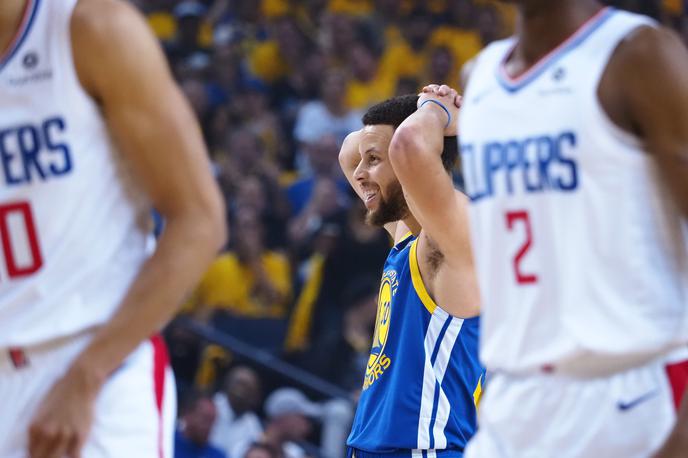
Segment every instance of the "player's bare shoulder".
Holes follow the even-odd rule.
[[[684,46],[675,31],[666,27],[660,25],[652,26],[648,25],[639,27],[622,40],[616,50],[609,64],[612,65],[616,62],[628,64],[649,64],[661,62],[668,57],[675,57],[675,52],[683,50]]]
[[[73,38],[116,39],[128,29],[145,21],[138,10],[128,2],[120,0],[79,0],[74,8],[71,20],[71,29]]]
[[[652,26],[648,25],[639,27],[622,40],[614,52],[602,76],[598,89],[598,96],[603,107],[611,119],[621,128],[642,137],[643,132],[634,116],[637,113],[646,113],[657,101],[655,96],[672,96],[682,83],[682,77],[688,70],[688,52],[678,36],[674,31],[662,26]]]
[[[97,94],[102,83],[113,80],[112,63],[136,59],[136,54],[149,55],[148,47],[155,42],[142,14],[127,2],[120,0],[79,0],[73,11],[70,26],[74,63],[82,85],[93,95]],[[148,35],[145,39],[142,35]]]

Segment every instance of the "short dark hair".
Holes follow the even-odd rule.
[[[417,104],[419,96],[412,94],[408,94],[391,98],[370,107],[362,118],[363,125],[391,125],[395,130],[403,121],[417,110]],[[458,144],[456,136],[444,137],[444,144],[441,157],[444,168],[448,171],[452,170],[456,163],[458,158]]]

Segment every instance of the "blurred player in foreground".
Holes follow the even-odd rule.
[[[464,98],[460,123],[462,162],[469,197],[472,239],[483,301],[481,359],[493,374],[481,406],[480,429],[466,451],[469,457],[647,457],[661,450],[658,456],[685,456],[688,451],[688,406],[684,404],[677,423],[676,414],[688,375],[681,353],[671,362],[674,349],[685,348],[688,335],[688,240],[684,218],[688,211],[688,54],[678,38],[648,18],[608,8],[593,0],[519,0],[519,35],[491,45],[477,57]],[[426,90],[443,94],[449,90],[434,86]]]
[[[0,238],[2,242],[0,264],[0,454],[3,458],[124,457],[170,457],[174,412],[174,385],[161,339],[154,336],[175,311],[180,300],[196,282],[225,238],[223,203],[215,186],[196,121],[169,73],[164,56],[142,17],[128,3],[117,0],[3,0],[0,4],[0,134]],[[166,227],[151,257],[146,249],[152,205],[166,217]]]
[[[385,227],[395,242],[385,264],[379,294],[376,327],[362,391],[348,445],[349,457],[366,458],[378,457],[434,458],[438,456],[462,456],[464,447],[476,428],[476,403],[480,395],[483,372],[477,357],[479,298],[468,234],[466,197],[454,189],[450,171],[457,158],[456,131],[459,97],[452,92],[444,96],[404,96],[391,99],[370,108],[363,118],[364,128],[348,136],[340,152],[340,164],[351,185],[366,205],[368,223]]]

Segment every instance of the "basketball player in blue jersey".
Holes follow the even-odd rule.
[[[0,5],[0,277],[0,456],[4,458],[102,458],[106,457],[161,458],[171,457],[175,410],[174,382],[161,338],[158,334],[224,243],[225,229],[223,199],[213,178],[200,130],[189,106],[172,77],[159,44],[140,13],[122,0],[1,0]],[[154,248],[150,242],[153,206],[165,217],[166,225]]]
[[[469,76],[460,119],[462,164],[470,206],[471,233],[482,297],[481,359],[493,376],[481,404],[480,429],[467,448],[466,457],[688,457],[688,400],[684,394],[688,373],[685,356],[688,333],[688,131],[688,53],[676,35],[649,18],[603,6],[596,0],[518,0],[519,24],[517,36],[490,44],[476,59]],[[434,85],[427,92],[441,96],[448,90]]]
[[[350,457],[362,458],[385,457],[426,458],[463,456],[463,448],[476,429],[476,403],[480,396],[483,372],[477,356],[479,300],[466,220],[467,197],[454,189],[450,171],[457,157],[456,127],[459,99],[455,91],[450,91],[443,96],[400,96],[373,106],[363,117],[364,128],[348,136],[340,152],[340,164],[351,185],[366,205],[368,223],[385,227],[395,242],[385,264],[380,287],[376,327],[359,403],[348,443]]]

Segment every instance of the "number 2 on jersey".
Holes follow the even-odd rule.
[[[518,221],[522,221],[525,228],[525,233],[526,237],[524,242],[520,247],[513,259],[513,266],[516,280],[518,284],[532,284],[537,282],[538,278],[535,274],[522,272],[521,263],[531,247],[532,243],[532,234],[529,214],[524,210],[506,212],[506,220],[507,228],[511,231],[515,230],[516,222]]]
[[[0,239],[8,277],[13,279],[30,275],[39,270],[44,265],[39,245],[32,211],[28,202],[23,201],[0,205]]]

